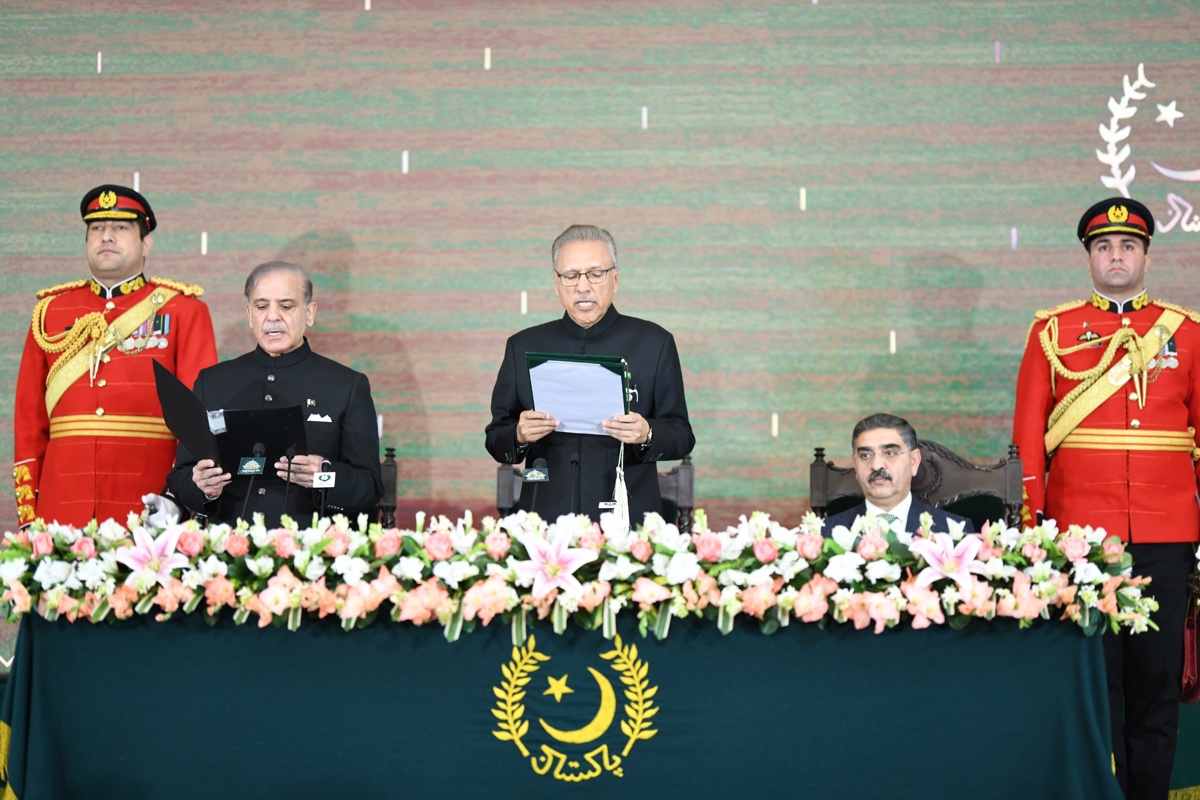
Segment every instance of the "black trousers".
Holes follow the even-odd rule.
[[[1118,634],[1104,633],[1104,645],[1116,776],[1128,800],[1166,800],[1169,794],[1171,773],[1176,748],[1183,659],[1183,632],[1187,603],[1187,580],[1196,566],[1196,544],[1172,543],[1168,544],[1134,544],[1127,547],[1133,558],[1133,575],[1152,577],[1152,583],[1142,591],[1158,600],[1159,610],[1151,617],[1160,630],[1137,634],[1123,630]]]

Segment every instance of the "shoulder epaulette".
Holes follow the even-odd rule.
[[[1046,309],[1039,310],[1035,312],[1035,320],[1044,320],[1064,312],[1075,309],[1087,304],[1088,301],[1082,300],[1071,301]]]
[[[62,283],[39,290],[36,296],[40,299],[53,295],[60,294],[64,292],[85,286],[88,282],[87,278],[79,280]]]
[[[1191,320],[1193,323],[1200,324],[1200,313],[1191,309],[1172,303],[1157,299],[1151,301],[1153,304],[1163,308],[1173,310],[1182,314]]]
[[[155,284],[176,290],[185,295],[199,297],[203,295],[204,289],[198,285],[174,280],[158,276],[150,276],[149,281]]]

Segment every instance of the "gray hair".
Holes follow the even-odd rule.
[[[585,242],[598,241],[604,243],[610,256],[612,266],[617,268],[617,249],[612,235],[605,229],[590,225],[571,225],[556,238],[552,245],[552,265],[556,270],[561,251],[566,245],[577,242]]]
[[[914,429],[905,419],[888,413],[875,413],[859,421],[853,429],[851,445],[852,451],[857,440],[861,434],[871,430],[882,429],[892,429],[897,431],[905,445],[911,450],[919,449],[919,441]]]
[[[244,292],[247,302],[251,301],[253,292],[262,277],[272,274],[285,274],[300,277],[304,292],[304,306],[311,304],[313,295],[313,283],[305,271],[297,265],[282,261],[273,261],[263,263],[255,267],[249,275],[245,283]]]

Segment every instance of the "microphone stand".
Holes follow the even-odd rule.
[[[579,468],[580,456],[578,451],[574,451],[570,458],[572,470],[570,493],[570,513],[575,514],[579,513]]]
[[[289,447],[285,452],[285,456],[287,463],[287,470],[285,482],[285,489],[284,493],[281,514],[288,514],[288,508],[287,503],[290,486],[290,480],[292,472],[292,461],[296,454],[294,447]]]
[[[252,494],[255,480],[258,474],[251,474],[246,493],[239,518],[240,519],[246,520],[246,512],[249,500]],[[262,458],[265,454],[265,445],[261,443],[254,443],[252,453],[255,458]]]
[[[531,500],[530,513],[536,513],[539,486],[542,481],[535,481],[532,493]],[[544,473],[548,472],[548,466],[545,458],[537,458],[532,465],[533,468]]]

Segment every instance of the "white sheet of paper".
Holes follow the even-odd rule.
[[[625,413],[621,376],[598,364],[550,360],[530,369],[530,378],[536,410],[547,412],[560,423],[557,432],[607,435],[601,426],[602,421]]]

